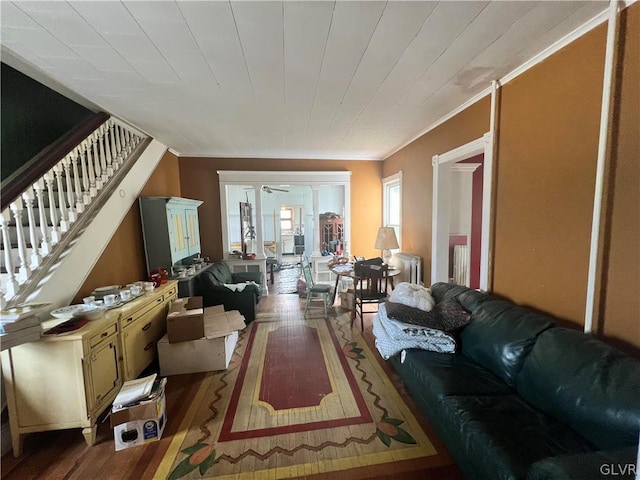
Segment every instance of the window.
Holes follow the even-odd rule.
[[[280,228],[282,234],[293,234],[293,224],[294,216],[292,208],[281,208],[280,213]]]
[[[401,223],[402,217],[402,170],[393,175],[383,178],[383,225],[394,227],[400,249],[393,251],[395,252],[400,251],[402,247]]]

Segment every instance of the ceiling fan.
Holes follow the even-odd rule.
[[[264,185],[263,187],[262,185],[262,191],[263,191],[270,194],[276,192],[274,191],[283,192],[289,192],[289,190],[282,189],[280,188],[272,187]],[[252,187],[246,187],[245,190],[254,190],[254,188]]]
[[[273,193],[274,191],[285,192],[289,192],[289,190],[282,189],[268,186],[264,185],[266,186],[262,186],[262,190],[267,193]]]

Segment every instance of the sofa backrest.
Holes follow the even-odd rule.
[[[468,312],[472,312],[480,303],[490,300],[491,298],[485,294],[473,289],[464,286],[440,282],[434,284],[430,287],[432,295],[436,303],[438,303],[451,298],[455,298]]]
[[[640,360],[628,356],[595,338],[582,332],[558,327],[543,332],[525,361],[517,382],[517,390],[526,401],[536,408],[568,424],[588,440],[601,449],[611,449],[637,445],[640,428]]]
[[[462,353],[491,371],[511,386],[515,386],[517,378],[523,363],[540,334],[554,325],[553,319],[506,301],[491,300],[480,303],[472,312],[472,322],[461,332]]]
[[[233,283],[232,278],[231,272],[227,264],[222,261],[216,263],[206,271],[211,273],[212,281],[214,278],[218,285],[227,284]]]

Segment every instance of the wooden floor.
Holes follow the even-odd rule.
[[[10,453],[2,458],[1,475],[2,480],[59,479],[129,479],[134,480],[152,478],[173,436],[177,431],[184,411],[194,397],[205,374],[172,376],[167,385],[167,411],[168,421],[163,437],[159,442],[118,452],[114,451],[113,434],[107,421],[99,425],[96,444],[90,448],[86,445],[80,429],[38,433],[27,435],[24,441],[24,453],[18,460]],[[388,464],[317,475],[306,478],[323,479],[358,479],[367,478],[412,479],[421,478],[428,479],[457,480],[462,478],[460,471],[453,463],[442,444],[411,401],[398,377],[387,363],[380,359],[382,366],[423,427],[441,457],[440,467],[427,469],[410,460]],[[305,303],[295,295],[271,295],[264,297],[259,306],[260,313],[284,309],[296,311],[301,317]],[[372,314],[366,314],[365,318],[364,337],[372,350],[374,338],[371,331]]]

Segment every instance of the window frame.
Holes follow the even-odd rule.
[[[402,248],[402,184],[403,172],[401,170],[396,173],[382,179],[383,198],[382,225],[385,226],[390,226],[395,228],[399,247],[398,249],[393,249],[392,253],[400,252]],[[390,190],[395,187],[399,187],[399,199],[398,212],[399,224],[394,224],[390,222],[391,213],[390,210]]]

